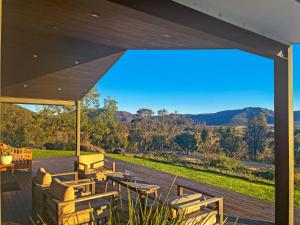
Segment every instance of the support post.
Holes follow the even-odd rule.
[[[80,109],[80,101],[76,101],[76,156],[79,156],[80,154],[80,116],[81,118]]]
[[[275,195],[275,225],[294,225],[294,123],[293,100],[293,50],[291,46],[285,51],[285,55],[282,55],[275,58],[274,94],[275,128],[275,188],[276,186]]]
[[[2,50],[2,8],[3,2],[4,1],[0,0],[0,98],[2,95],[2,89],[1,91],[2,83],[2,63],[1,65],[2,59],[2,54],[1,56]],[[2,200],[2,195],[1,184],[0,187],[0,224],[2,220],[2,207],[3,209]],[[1,113],[2,111],[1,106],[2,108],[2,104],[0,101],[0,123],[2,119],[2,115]],[[2,144],[2,135],[0,130],[0,141]],[[0,182],[2,185],[2,180],[1,173],[0,171]]]

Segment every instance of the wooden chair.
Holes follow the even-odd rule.
[[[32,149],[26,148],[13,148],[5,144],[1,143],[0,144],[0,151],[5,151],[3,150],[10,149],[13,153],[12,152],[13,159],[14,169],[18,170],[19,169],[27,169],[28,173],[32,171]]]
[[[62,182],[71,186],[75,189],[77,196],[84,196],[88,195],[95,194],[95,183],[89,179],[78,179],[78,175],[77,172],[62,173],[56,174],[51,174],[46,172],[44,168],[39,168],[37,172],[35,177],[32,178],[32,213],[34,220],[39,216],[44,219],[45,215],[45,205],[43,199],[43,191],[48,190],[54,178],[58,178],[62,180]]]
[[[44,192],[44,197],[46,204],[47,217],[46,218],[47,224],[52,224],[59,225],[66,224],[70,225],[79,224],[93,224],[106,223],[108,219],[116,197],[117,197],[118,193],[114,191],[113,192],[109,192],[76,198],[75,191],[73,187],[63,183],[55,178],[51,184],[50,189]],[[109,196],[110,200],[107,199]]]
[[[184,217],[186,225],[200,224],[207,225],[223,224],[223,198],[217,198],[210,195],[206,193],[204,198],[203,192],[199,191],[200,190],[195,189],[179,184],[177,187],[177,196],[172,197],[167,199],[166,203],[171,209],[170,215],[171,219],[179,217]],[[184,194],[184,190],[187,190],[195,194]]]
[[[115,172],[115,162],[112,162],[111,168],[110,166],[109,168],[106,164],[108,161],[104,159],[104,154],[102,153],[97,153],[99,154],[82,155],[78,156],[76,161],[75,162],[75,171],[78,171],[79,178],[83,179],[86,178],[92,178],[98,180],[105,180],[106,178],[106,174]]]

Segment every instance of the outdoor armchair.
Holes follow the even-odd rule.
[[[105,180],[106,178],[106,174],[115,172],[115,162],[112,162],[110,167],[107,166],[108,161],[104,159],[104,154],[102,153],[97,153],[99,154],[82,155],[78,156],[76,161],[75,162],[75,171],[78,171],[79,178],[92,178],[98,180]]]
[[[201,191],[185,186],[181,185],[177,185],[178,191],[177,196],[171,197],[166,201],[168,206],[170,207],[170,215],[171,219],[179,217],[185,218],[185,224],[191,225],[196,224],[210,225],[219,224],[223,224],[223,198],[214,197],[206,193],[206,198]],[[193,192],[196,194],[184,194],[184,190],[188,190],[189,192]]]
[[[56,225],[66,224],[70,225],[75,224],[97,224],[106,223],[111,213],[112,208],[118,193],[114,191],[113,192],[109,192],[81,197],[76,197],[74,187],[68,185],[62,182],[57,179],[54,179],[49,189],[45,191],[43,196],[45,200],[46,204],[46,208],[47,214],[46,220],[48,224],[58,224]]]
[[[59,178],[63,182],[73,187],[75,191],[77,196],[84,196],[88,195],[95,194],[95,182],[88,179],[78,179],[78,175],[77,172],[59,173],[55,174],[51,174],[47,172],[44,168],[39,168],[36,174],[32,179],[32,214],[35,219],[39,215],[42,219],[45,215],[45,208],[44,210],[45,205],[43,201],[43,191],[49,189],[52,182],[54,178]]]

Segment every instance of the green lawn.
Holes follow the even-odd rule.
[[[274,202],[274,186],[270,185],[257,183],[227,176],[208,172],[198,171],[192,169],[159,162],[155,162],[150,160],[140,158],[136,158],[120,155],[111,154],[107,154],[107,156],[124,161],[143,166],[159,170],[168,173],[176,175],[183,177],[202,183],[209,184],[248,195],[256,197],[260,199],[266,200]],[[296,189],[295,194],[295,204],[298,209],[300,206],[300,191]]]
[[[52,157],[70,156],[74,156],[75,154],[75,150],[71,151],[59,150],[46,150],[34,149],[33,152],[33,159],[43,158]],[[87,152],[81,152],[81,154],[90,154]]]

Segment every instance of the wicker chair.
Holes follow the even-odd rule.
[[[82,155],[78,156],[76,161],[75,162],[75,171],[78,171],[79,178],[83,179],[86,178],[93,178],[97,180],[105,180],[106,178],[106,174],[110,173],[115,172],[115,162],[112,162],[112,164],[110,168],[106,165],[107,160],[104,159],[104,154],[102,153],[97,153],[99,154]]]
[[[97,194],[93,195],[76,198],[75,191],[73,187],[64,183],[55,178],[51,184],[50,189],[44,192],[44,197],[46,204],[47,217],[46,218],[47,224],[52,224],[59,225],[66,224],[70,225],[81,224],[93,224],[106,223],[111,213],[111,209],[118,192],[109,192],[101,194]],[[106,198],[110,197],[112,199],[110,201]]]
[[[170,197],[166,202],[170,208],[170,220],[179,217],[185,217],[185,224],[188,225],[198,224],[209,225],[223,224],[223,198],[217,198],[212,196],[207,193],[205,198],[201,192],[201,191],[182,185],[178,185],[178,192],[177,196]],[[184,189],[195,193],[184,194]]]
[[[46,172],[44,168],[39,168],[36,174],[36,176],[32,178],[32,214],[35,219],[38,217],[45,218],[46,213],[45,204],[43,200],[43,192],[49,189],[53,179],[57,178],[61,179],[63,183],[67,184],[73,187],[76,192],[76,196],[84,196],[88,195],[95,194],[95,183],[89,179],[78,179],[78,174],[75,172],[52,174]]]

